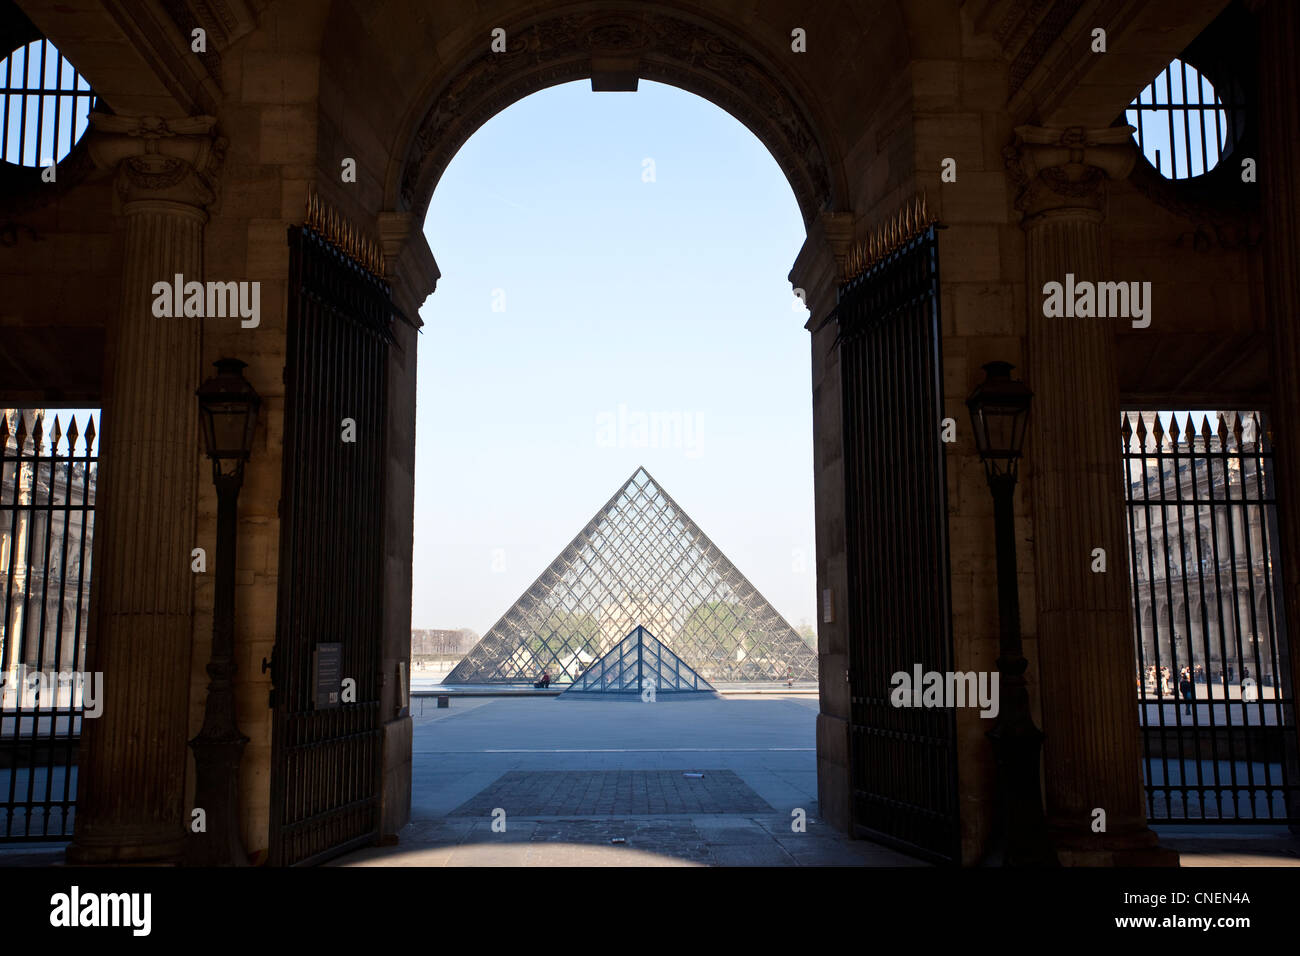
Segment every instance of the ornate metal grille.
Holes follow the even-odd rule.
[[[1174,59],[1156,78],[1141,91],[1126,112],[1126,121],[1136,129],[1134,137],[1149,162],[1167,179],[1188,179],[1210,172],[1225,155],[1232,153],[1241,137],[1245,111],[1240,84],[1232,81],[1230,74],[1222,69],[1215,71],[1223,80],[1216,86],[1208,74],[1180,59]]]
[[[1272,451],[1263,415],[1231,413],[1232,425],[1221,415],[1214,431],[1203,415],[1198,431],[1189,413],[1181,426],[1174,412],[1125,412],[1122,425],[1138,673],[1134,677],[1139,706],[1149,819],[1165,821],[1214,823],[1300,820],[1294,696],[1282,606]]]
[[[309,227],[290,229],[291,263],[278,619],[273,665],[274,703],[271,797],[271,863],[279,865],[314,862],[372,841],[378,837],[382,763],[380,699],[382,633],[384,500],[387,415],[387,363],[392,313],[389,286]],[[355,680],[355,700],[330,709],[314,709],[313,653],[319,644],[340,644],[341,678]],[[354,421],[356,442],[341,441],[344,418]]]
[[[896,708],[890,704],[891,675],[922,665],[925,670],[951,671],[952,652],[945,463],[939,428],[943,409],[939,325],[939,282],[936,226],[930,225],[879,258],[866,272],[842,286],[836,312],[843,405],[851,720],[851,770],[855,827],[863,834],[944,862],[959,859],[955,713],[952,709]]]
[[[0,88],[0,159],[15,165],[46,166],[61,161],[85,132],[96,97],[88,81],[76,71],[59,50],[48,40],[36,40],[12,52],[0,65],[3,84]]]
[[[645,469],[638,469],[543,573],[448,675],[444,683],[533,682],[547,670],[557,683],[569,683],[638,626],[646,627],[701,677],[710,682],[816,680],[816,654]]]
[[[94,418],[85,417],[83,437],[75,417],[69,419],[66,436],[57,415],[47,435],[44,416],[17,411],[10,431],[11,410],[0,410],[0,605],[5,613],[0,621],[0,840],[46,840],[72,837],[75,810],[76,760],[85,705],[103,689],[99,681],[88,686],[79,677],[84,671],[97,464]]]

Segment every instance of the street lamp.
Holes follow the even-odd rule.
[[[237,529],[237,500],[242,483],[244,462],[249,458],[261,398],[241,374],[246,362],[224,357],[214,363],[219,373],[202,383],[197,392],[204,443],[212,468],[218,499],[212,643],[207,672],[210,678],[202,729],[190,742],[196,765],[195,809],[204,810],[207,831],[189,834],[186,860],[190,865],[241,866],[249,864],[240,836],[239,799],[239,766],[247,739],[237,727],[233,677],[235,672],[234,645],[235,566]]]
[[[1007,866],[1056,866],[1058,861],[1049,839],[1042,804],[1039,768],[1043,733],[1032,723],[1021,637],[1013,499],[1033,392],[1022,382],[1010,379],[1011,363],[991,362],[983,366],[986,376],[967,400],[977,447],[994,501],[997,582],[999,599],[1000,636],[998,664],[1000,675],[1000,702],[994,727],[988,733],[995,757],[998,797],[995,837],[989,862]]]

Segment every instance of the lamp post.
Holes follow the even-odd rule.
[[[249,457],[261,398],[241,374],[247,363],[227,357],[215,362],[218,373],[203,383],[197,391],[204,442],[212,465],[218,500],[212,643],[207,672],[210,678],[202,729],[190,742],[196,765],[195,808],[205,811],[207,832],[189,833],[186,862],[191,865],[240,866],[249,865],[240,834],[239,797],[239,766],[247,739],[238,729],[233,685],[235,577],[238,496],[242,484],[244,463]]]
[[[998,800],[994,842],[988,863],[1007,866],[1052,866],[1059,865],[1048,835],[1042,804],[1039,768],[1043,733],[1035,726],[1030,710],[1021,635],[1013,502],[1032,393],[1023,382],[1010,379],[1011,363],[991,362],[983,366],[986,376],[968,399],[976,443],[994,501],[997,582],[999,599],[1000,639],[999,644],[1000,702],[994,726],[988,733],[995,757]]]

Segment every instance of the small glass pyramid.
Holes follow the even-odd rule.
[[[658,694],[714,692],[712,686],[698,675],[643,627],[638,626],[601,658],[585,670],[562,696],[589,694],[619,694],[640,695],[644,690],[653,689]]]
[[[668,494],[640,467],[443,681],[448,684],[535,682],[546,672],[556,684],[572,683],[637,627],[646,627],[695,674],[711,683],[817,679],[817,655]]]

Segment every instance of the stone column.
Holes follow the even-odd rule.
[[[1296,44],[1300,37],[1300,10],[1294,0],[1261,0],[1259,6],[1259,123],[1261,152],[1258,163],[1258,180],[1262,191],[1265,298],[1271,341],[1271,427],[1276,440],[1275,461],[1282,570],[1279,596],[1289,628],[1282,638],[1289,641],[1292,687],[1300,687],[1300,559],[1300,395],[1300,131],[1295,122],[1300,113],[1300,57],[1296,57]],[[1291,812],[1300,816],[1300,806],[1291,806]]]
[[[825,320],[836,304],[837,290],[854,236],[855,218],[851,211],[824,212],[810,224],[808,237],[789,274],[793,287],[800,291],[811,316],[805,325],[810,334],[814,441],[814,473],[819,682],[819,710],[816,725],[818,803],[821,817],[838,830],[851,832],[853,820],[850,742],[851,697],[844,597],[847,591],[847,564],[844,520],[845,498],[843,474],[842,396],[838,350],[833,347],[838,328]]]
[[[189,716],[192,592],[191,549],[195,546],[196,484],[201,451],[197,432],[201,318],[159,318],[152,314],[156,282],[202,281],[205,209],[214,199],[211,180],[225,143],[212,137],[212,117],[171,120],[92,115],[91,154],[100,167],[114,170],[124,223],[123,274],[119,311],[108,335],[93,553],[92,602],[87,654],[90,669],[103,673],[103,713],[83,722],[79,760],[76,828],[67,859],[78,864],[179,860],[189,815],[184,806]]]
[[[1135,159],[1130,126],[1094,131],[1022,127],[1007,154],[1009,171],[1021,190],[1016,204],[1025,217],[1027,273],[1027,365],[1023,376],[1034,392],[1026,454],[1026,487],[1032,507],[1047,820],[1063,864],[1108,864],[1172,863],[1176,858],[1157,849],[1156,838],[1146,825],[1137,708],[1133,687],[1136,669],[1127,568],[1119,398],[1114,335],[1117,318],[1045,318],[1043,284],[1050,282],[1119,280],[1127,277],[1106,273],[1101,234],[1106,180],[1127,177]],[[1092,572],[1095,548],[1105,549],[1107,571]],[[1095,809],[1105,810],[1106,832],[1092,832]]]

